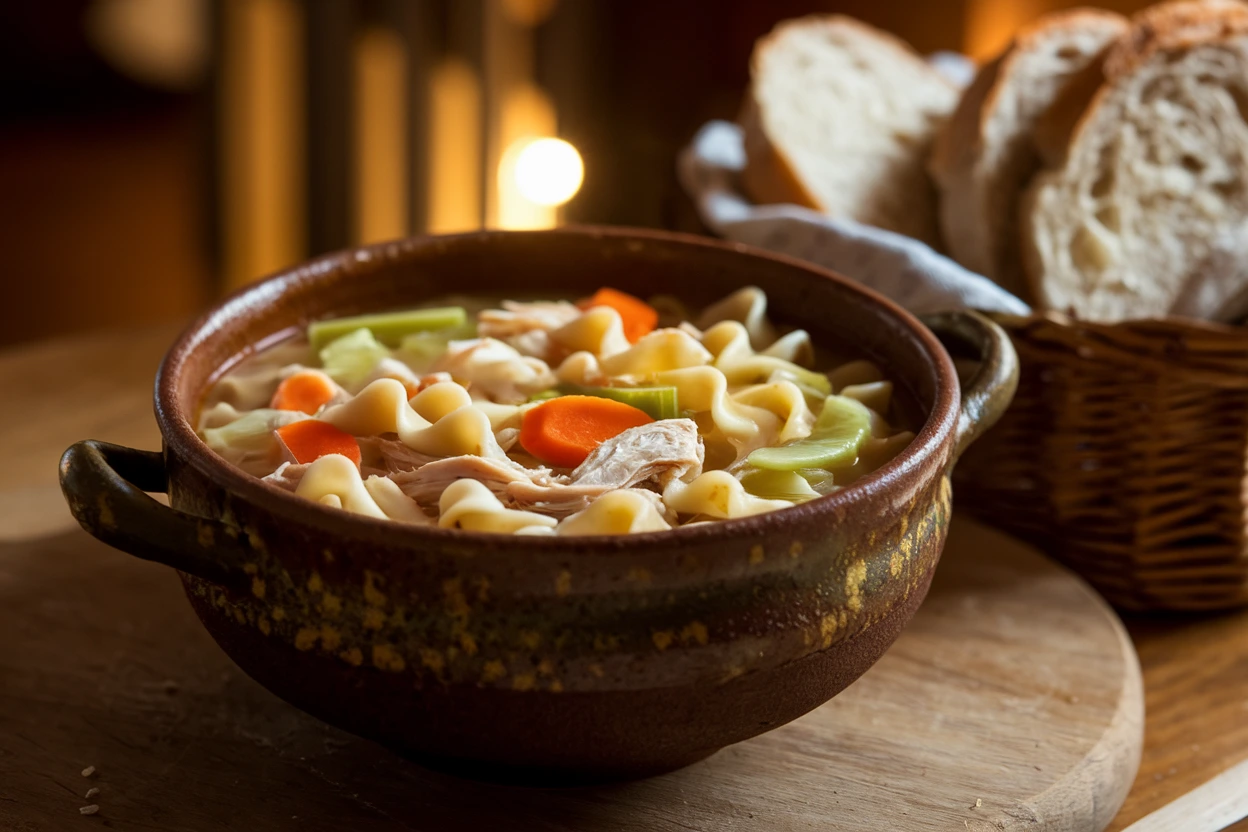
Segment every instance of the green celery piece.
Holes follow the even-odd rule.
[[[379,362],[390,355],[390,351],[376,340],[371,331],[366,328],[360,328],[331,342],[320,351],[319,356],[323,369],[333,380],[347,388],[352,389],[363,382],[373,371]]]
[[[780,446],[760,448],[751,453],[748,462],[758,468],[779,471],[795,471],[805,468],[817,468],[852,463],[857,457],[860,447],[871,434],[871,412],[857,400],[839,396],[828,396],[809,437]]]
[[[623,388],[582,386],[569,384],[561,386],[560,390],[569,395],[585,395],[605,398],[624,403],[643,411],[656,420],[679,418],[680,414],[676,387],[670,386]]]
[[[469,322],[460,326],[444,329],[427,331],[410,334],[403,337],[395,355],[409,365],[415,372],[422,373],[427,371],[446,351],[450,341],[476,338],[477,334],[475,324]]]
[[[781,499],[793,502],[803,502],[821,495],[798,472],[772,470],[754,469],[745,472],[741,477],[740,481],[747,492],[758,497],[768,499]]]
[[[261,452],[267,450],[273,442],[273,431],[288,424],[311,418],[302,412],[263,408],[247,412],[235,420],[219,427],[206,429],[200,432],[206,444],[218,454],[226,455],[231,452]]]
[[[368,329],[379,342],[391,346],[398,346],[404,337],[414,333],[460,327],[466,323],[467,313],[463,307],[443,307],[364,315],[312,322],[307,332],[309,342],[314,350],[320,350],[331,342],[360,329]]]
[[[564,394],[557,389],[552,388],[529,395],[528,401],[531,402],[544,401],[557,398]]]

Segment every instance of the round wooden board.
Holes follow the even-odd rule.
[[[1133,781],[1142,742],[1141,684],[1135,657],[1115,617],[1077,579],[1009,539],[959,518],[931,595],[901,639],[866,676],[833,701],[790,725],[728,749],[688,769],[649,780],[596,788],[541,790],[483,785],[423,770],[379,748],[321,725],[279,701],[236,670],[197,624],[171,572],[115,553],[75,530],[0,547],[0,624],[10,635],[0,642],[0,829],[62,830],[86,803],[98,803],[113,830],[348,829],[723,830],[1100,830],[1111,819]],[[96,778],[84,781],[79,771],[96,765]],[[81,797],[93,785],[102,791],[89,802]]]
[[[114,830],[351,830],[357,832],[446,829],[567,830],[899,830],[1099,830],[1108,823],[1132,783],[1142,743],[1142,689],[1136,657],[1116,616],[1080,580],[1014,540],[958,517],[930,596],[900,640],[872,670],[843,694],[800,720],[668,776],[603,787],[543,790],[485,785],[424,770],[372,745],[322,725],[273,697],[236,669],[198,625],[172,572],[103,547],[75,527],[55,487],[55,457],[71,440],[88,436],[158,448],[147,390],[164,334],[155,334],[119,369],[119,352],[37,350],[22,360],[22,386],[45,394],[0,404],[0,453],[11,475],[0,491],[0,830],[78,830],[99,822]],[[42,378],[63,378],[70,358],[81,385],[44,385]],[[80,818],[78,808],[98,803],[98,815]]]

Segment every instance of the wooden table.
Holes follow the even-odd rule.
[[[70,548],[87,542],[64,508],[56,478],[56,462],[61,450],[80,438],[97,438],[143,448],[160,446],[151,411],[151,387],[157,363],[176,332],[164,328],[124,333],[105,333],[41,343],[0,353],[0,551],[0,583],[21,565],[6,560],[18,541],[57,536]],[[1129,617],[1125,620],[1137,648],[1144,675],[1147,713],[1144,757],[1135,785],[1110,830],[1119,830],[1248,757],[1248,611],[1221,615]],[[39,748],[38,735],[21,729],[21,714],[53,706],[74,712],[94,730],[127,743],[126,732],[140,730],[149,713],[103,714],[91,702],[101,674],[137,674],[122,650],[106,656],[93,652],[103,625],[74,608],[69,599],[90,597],[90,574],[74,574],[67,557],[64,568],[48,564],[45,604],[64,606],[64,624],[50,642],[55,649],[80,653],[83,664],[81,686],[73,698],[50,703],[48,691],[7,687],[0,665],[0,710],[15,718],[0,721],[0,815],[17,817],[21,832],[74,827],[50,822],[35,806],[39,798],[70,793],[80,798],[94,782],[47,763],[56,756],[74,758],[74,750]],[[152,748],[152,774],[162,777],[146,797],[176,804],[178,782],[179,756],[190,749]],[[326,774],[290,766],[290,789],[325,787]],[[0,638],[30,638],[25,622],[0,607]],[[238,719],[297,720],[291,709],[274,699],[259,713],[238,715]],[[233,782],[240,799],[255,800],[261,817],[264,795],[249,793],[245,782],[228,769],[219,772],[223,782]],[[40,794],[5,792],[21,770],[24,782],[41,781]],[[236,683],[221,667],[224,657],[215,657],[203,671],[219,675],[222,686]],[[177,686],[156,684],[151,693],[154,702],[177,695]],[[153,569],[153,587],[164,587],[173,577]],[[1229,829],[1248,832],[1248,820]],[[254,829],[285,828],[258,822]],[[338,823],[351,823],[346,807]],[[157,819],[149,828],[168,828]],[[58,591],[72,583],[73,591]]]

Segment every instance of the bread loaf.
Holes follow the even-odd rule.
[[[1154,6],[1134,18],[1129,32],[1109,52],[1104,63],[1104,80],[1063,142],[1064,152],[1054,165],[1036,175],[1020,207],[1023,264],[1038,301],[1044,306],[1088,319],[1108,322],[1177,314],[1214,318],[1240,299],[1248,247],[1248,6],[1229,0],[1192,0]]]
[[[791,202],[909,235],[934,245],[938,242],[934,187],[924,167],[935,133],[956,104],[958,90],[900,40],[849,18],[833,15],[808,17],[782,23],[756,45],[751,62],[751,86],[742,116],[747,161],[741,182],[755,203]]]
[[[982,67],[935,141],[929,169],[941,190],[939,215],[946,248],[963,265],[989,277],[1019,297],[1030,299],[1019,257],[1018,199],[1029,180],[1041,166],[1045,127],[1056,121],[1090,68],[1098,72],[1106,48],[1128,30],[1127,19],[1114,13],[1088,9],[1076,9],[1048,14],[1021,30],[1000,57]]]

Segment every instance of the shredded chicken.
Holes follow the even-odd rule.
[[[478,332],[480,336],[496,339],[507,343],[525,355],[549,360],[555,351],[549,333],[576,319],[582,313],[577,307],[567,301],[526,303],[511,301],[502,301],[503,309],[484,310],[478,314]]]
[[[294,492],[310,465],[284,462],[272,473],[262,478],[266,482],[274,484],[286,490]]]
[[[455,380],[497,402],[514,403],[524,402],[530,394],[552,387],[558,381],[547,364],[538,358],[523,355],[510,345],[492,338],[478,338],[467,340],[450,342],[445,353],[439,358],[432,369],[436,372],[448,372]]]
[[[583,510],[595,498],[609,491],[624,489],[652,482],[661,488],[675,479],[690,480],[702,472],[703,451],[695,422],[687,419],[659,421],[627,430],[601,445],[571,474],[559,475],[547,468],[527,468],[511,460],[490,459],[468,455],[435,460],[415,469],[389,475],[406,494],[422,505],[434,505],[444,489],[458,479],[470,478],[482,482],[507,505],[536,510],[559,518]]]
[[[372,436],[356,437],[361,449],[363,465],[378,468],[383,474],[411,470],[439,459],[439,457],[423,454],[411,448],[396,438]]]
[[[409,395],[413,395],[420,388],[421,378],[406,364],[393,358],[386,357],[379,360],[375,367],[365,380],[360,389],[379,379],[385,378],[397,380],[409,391]]]
[[[612,490],[626,488],[653,479],[661,488],[673,479],[691,480],[702,472],[704,451],[699,439],[696,423],[689,419],[667,419],[629,429],[599,445],[581,465],[572,472],[570,481],[579,485],[600,485]]]
[[[520,429],[515,427],[499,429],[496,434],[496,438],[501,448],[510,453],[519,440]]]
[[[551,471],[545,468],[528,469],[509,459],[488,458],[472,455],[462,455],[435,460],[412,470],[401,471],[390,475],[406,494],[422,505],[435,505],[447,486],[459,479],[474,479],[481,482],[502,499],[508,497],[508,487],[515,482],[546,485],[552,482]]]

